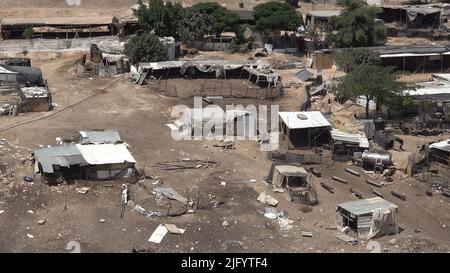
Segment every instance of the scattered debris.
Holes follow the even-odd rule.
[[[334,193],[333,187],[328,185],[329,184],[325,184],[324,182],[319,183],[321,184],[321,186],[331,193]]]
[[[354,190],[351,188],[350,187],[349,191],[360,199],[362,199],[362,193],[359,192]]]
[[[347,180],[336,176],[332,176],[332,179],[341,183],[346,184],[347,184]]]
[[[224,181],[223,180],[220,184],[223,186],[226,186],[226,182]]]
[[[349,168],[345,168],[345,171],[359,177],[360,175],[360,173],[354,170]]]
[[[399,193],[395,191],[391,191],[391,194],[396,197],[404,201],[406,201],[406,196],[403,194]]]
[[[23,176],[23,180],[26,182],[32,182],[33,180],[33,178],[29,176]]]
[[[398,241],[398,238],[394,238],[390,240],[389,243],[391,245],[397,245]]]
[[[27,213],[32,214],[34,214],[34,211],[32,210],[28,210]]]
[[[289,230],[293,228],[293,226],[291,225],[294,221],[289,219],[285,217],[279,216],[278,219],[278,223],[280,227],[280,230],[284,231]]]
[[[4,210],[0,210],[0,214],[4,213],[6,211]]]
[[[162,224],[165,226],[169,233],[174,234],[182,234],[180,235],[184,234],[185,230],[185,229],[178,228],[176,225],[172,224]]]
[[[266,207],[265,210],[264,217],[268,218],[269,219],[274,219],[278,218],[278,214],[279,214],[277,209],[272,207]]]
[[[279,202],[279,201],[274,198],[271,196],[266,194],[266,192],[262,192],[258,197],[257,200],[263,203],[268,204],[272,206],[277,206]]]
[[[309,231],[302,231],[302,237],[313,237],[313,233]]]
[[[222,222],[222,226],[225,228],[229,227],[230,225],[229,221],[225,220]]]
[[[98,220],[101,222],[99,223],[105,223],[106,221],[106,220],[102,218],[103,219]]]
[[[38,221],[39,226],[40,225],[44,225],[46,223],[46,219],[42,219]]]
[[[155,190],[160,192],[159,193],[166,197],[170,199],[176,200],[181,202],[186,203],[188,202],[188,199],[176,192],[171,188],[158,188]]]
[[[160,224],[155,230],[147,241],[159,244],[167,234],[169,231],[165,225],[164,224]]]
[[[358,243],[358,240],[356,238],[349,236],[345,234],[339,234],[337,235],[336,236],[336,237],[343,241],[352,245],[354,245]]]
[[[176,160],[178,161],[173,161],[157,162],[157,163],[153,165],[153,167],[162,170],[174,170],[193,169],[197,169],[201,167],[202,167],[206,168],[215,166],[219,164],[215,161],[205,160],[191,159],[185,158],[187,159]]]
[[[378,187],[382,187],[382,185],[373,180],[369,179],[366,179],[366,182],[371,185]]]
[[[378,196],[381,197],[383,197],[383,194],[376,189],[374,188],[372,188],[372,193],[373,193]]]
[[[89,187],[83,187],[77,191],[77,193],[81,194],[85,194],[91,189]]]

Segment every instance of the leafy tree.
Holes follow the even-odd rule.
[[[190,8],[184,10],[182,18],[178,25],[177,31],[177,35],[181,41],[189,43],[196,40],[202,39],[206,35],[212,34],[212,27],[214,23],[214,17],[210,15],[200,13]]]
[[[289,5],[285,3],[277,2],[273,1],[257,5],[254,9],[254,13],[256,28],[257,30],[262,32],[267,30],[271,30],[273,32],[282,30],[289,31],[296,31],[299,26],[303,25],[303,21],[300,13],[299,13],[293,8]]]
[[[215,2],[205,2],[203,3],[199,3],[192,6],[192,9],[197,12],[210,15],[214,17],[214,23],[212,29],[218,38],[221,34],[221,33],[225,31],[236,31],[236,28],[239,22],[239,16],[235,13],[224,7]]]
[[[345,7],[341,15],[337,16],[331,17],[328,23],[327,28],[331,34],[331,41],[336,42],[338,46],[347,47],[352,47],[373,46],[380,42],[384,42],[386,40],[387,32],[385,25],[381,22],[375,22],[376,16],[381,10],[380,8],[371,6],[368,5],[361,0],[342,0],[341,4]]]
[[[340,96],[346,99],[362,96],[366,97],[366,118],[369,118],[369,105],[370,101],[375,101],[379,104],[382,104],[394,107],[400,107],[406,102],[402,93],[405,89],[415,88],[404,82],[397,81],[397,75],[395,72],[393,67],[384,67],[370,64],[368,65],[361,65],[357,67],[351,72],[345,75],[337,90],[339,95]]]
[[[335,54],[334,59],[338,67],[345,72],[350,72],[356,67],[362,65],[380,65],[381,60],[378,54],[369,49],[363,48],[348,48],[341,51]]]
[[[23,38],[27,39],[31,39],[34,34],[34,29],[32,27],[28,27],[23,31],[22,36]]]
[[[125,44],[125,54],[131,59],[132,63],[145,62],[154,62],[163,61],[167,59],[167,54],[166,50],[162,44],[157,36],[147,33],[142,34],[142,35],[131,38],[128,43]]]
[[[153,31],[157,35],[161,37],[164,36],[176,36],[176,30],[179,23],[183,15],[183,6],[179,3],[166,2],[165,4],[163,0],[153,0],[149,1],[148,5],[143,4],[142,0],[139,0],[139,7],[136,13],[140,25],[143,30],[148,32]]]

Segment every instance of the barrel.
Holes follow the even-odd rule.
[[[383,130],[385,129],[385,123],[384,119],[378,118],[374,120],[374,126],[376,131]]]

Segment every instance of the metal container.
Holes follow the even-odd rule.
[[[383,130],[385,129],[385,120],[380,118],[378,118],[374,120],[374,126],[376,131]]]
[[[365,151],[364,151],[362,155],[362,160],[364,164],[367,164],[374,165],[378,163],[380,163],[384,166],[387,166],[392,164],[392,159],[391,155],[387,154],[382,154]]]

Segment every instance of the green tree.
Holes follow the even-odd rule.
[[[403,94],[403,91],[414,87],[406,83],[397,80],[398,75],[395,71],[393,67],[385,67],[374,65],[360,65],[351,72],[345,75],[337,90],[339,96],[345,99],[355,98],[359,96],[364,96],[366,99],[366,118],[369,118],[369,105],[370,101],[376,101],[378,105],[387,105],[396,108],[406,104],[406,98]]]
[[[214,23],[212,27],[212,32],[213,30],[217,37],[220,37],[221,33],[225,31],[231,31],[235,32],[237,27],[239,23],[239,16],[234,12],[222,6],[215,2],[205,2],[203,3],[199,3],[192,6],[192,9],[197,12],[210,15],[214,17]]]
[[[333,58],[340,70],[345,72],[349,72],[353,71],[355,67],[362,65],[380,65],[381,60],[378,54],[369,49],[363,48],[347,48],[349,49],[344,49],[335,54]]]
[[[296,31],[299,26],[303,25],[303,21],[300,13],[299,13],[293,8],[289,5],[285,3],[277,2],[273,1],[257,5],[254,9],[254,13],[256,28],[258,31],[263,32],[267,30],[274,32],[282,30],[289,31]]]
[[[342,0],[340,4],[344,6],[343,12],[338,16],[331,17],[328,23],[327,28],[331,36],[331,41],[336,43],[339,47],[354,47],[373,46],[386,40],[387,30],[384,24],[375,20],[377,15],[381,10],[380,8],[371,6],[368,5],[361,0]]]
[[[31,39],[34,34],[34,29],[32,27],[28,27],[23,31],[22,36],[23,38],[27,39]]]
[[[139,62],[154,62],[163,61],[167,59],[167,51],[161,43],[158,37],[153,34],[145,33],[141,35],[131,38],[128,43],[125,44],[125,54],[130,58],[131,62],[135,64]]]
[[[206,35],[212,34],[212,27],[214,23],[214,19],[211,15],[205,14],[200,13],[190,8],[184,10],[182,18],[178,25],[177,31],[177,35],[182,42],[190,43],[191,41],[202,39]]]
[[[153,31],[157,35],[161,37],[166,36],[171,36],[175,37],[176,33],[177,27],[183,15],[183,9],[180,3],[165,2],[162,0],[153,0],[149,1],[148,5],[144,4],[141,0],[139,0],[139,7],[136,12],[138,19],[140,25],[143,30],[148,32]]]

